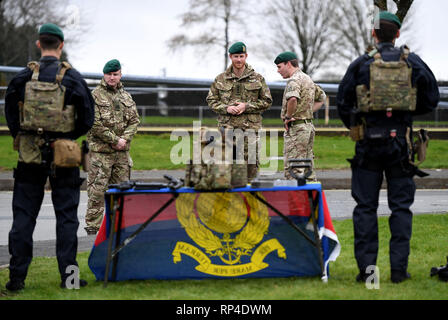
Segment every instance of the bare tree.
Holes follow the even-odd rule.
[[[241,11],[242,1],[234,0],[189,0],[189,11],[183,13],[180,17],[182,21],[180,27],[184,29],[184,32],[178,34],[169,39],[167,43],[169,48],[174,51],[190,46],[206,50],[214,49],[218,47],[223,52],[224,64],[224,71],[227,67],[228,63],[228,49],[232,39],[230,35],[232,25],[242,24]],[[191,32],[195,27],[206,31],[195,32]]]
[[[375,14],[374,5],[380,10],[392,10],[397,9],[397,16],[402,17],[403,21],[401,32],[401,37],[407,44],[412,43],[412,47],[415,47],[416,38],[414,40],[412,29],[412,20],[415,13],[414,6],[411,8],[412,1],[388,0],[361,0],[357,1],[347,0],[340,0],[339,5],[336,9],[333,26],[337,33],[336,45],[341,58],[346,61],[351,61],[356,57],[363,54],[366,50],[373,45],[373,39],[371,35],[373,25],[372,20]]]
[[[353,58],[363,54],[368,46],[373,44],[373,39],[371,35],[372,29],[370,24],[368,18],[373,12],[371,12],[373,7],[372,0],[361,0],[357,1],[347,0],[340,0],[338,6],[335,11],[335,18],[332,23],[332,25],[337,34],[336,43],[340,57],[348,61],[354,60]]]
[[[387,0],[387,7],[382,7],[378,8],[381,10],[385,9],[396,14],[402,22],[402,26],[400,30],[400,37],[397,41],[397,43],[406,44],[414,51],[418,51],[420,48],[418,41],[418,39],[415,34],[413,21],[417,13],[417,5],[424,5],[421,3],[413,3],[413,0]]]
[[[70,18],[69,14],[65,11],[66,5],[62,0],[2,0],[0,3],[0,65],[24,65],[29,61],[39,58],[40,52],[35,45],[35,41],[38,37],[38,28],[43,24],[49,22],[55,23],[62,28],[66,28],[73,22]],[[63,59],[66,60],[66,52],[63,50]],[[73,38],[70,40],[75,41],[75,33],[72,33]],[[85,28],[80,28],[78,33],[82,32]]]
[[[279,0],[274,3],[270,2],[263,14],[264,19],[269,19],[270,28],[275,33],[265,42],[265,47],[262,51],[272,53],[273,49],[279,53],[282,51],[293,51],[297,53],[302,70],[306,73],[311,75],[332,59],[336,52],[334,46],[334,33],[331,26],[332,16],[336,5],[335,1],[327,0]],[[262,39],[266,39],[265,34]]]
[[[395,13],[399,19],[403,22],[414,0],[393,0],[397,7],[397,12]],[[374,5],[376,5],[380,10],[384,11],[388,11],[388,0],[374,0]]]

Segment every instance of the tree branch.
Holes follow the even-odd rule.
[[[403,22],[413,2],[413,0],[394,0],[397,6],[397,10],[396,14],[399,19]]]

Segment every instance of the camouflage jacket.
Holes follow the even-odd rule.
[[[323,102],[326,98],[326,93],[317,85],[313,81],[310,77],[299,69],[291,76],[291,77],[288,81],[285,88],[282,104],[281,116],[282,120],[286,114],[287,108],[287,101],[292,97],[296,97],[298,101],[296,110],[291,117],[303,120],[307,119],[309,120],[313,118],[313,111],[314,102]]]
[[[107,86],[103,77],[100,84],[91,92],[95,102],[95,118],[94,123],[87,136],[90,149],[95,152],[112,153],[116,151],[110,146],[117,144],[120,137],[128,141],[126,150],[129,150],[130,144],[140,122],[135,103],[129,93],[124,90],[121,81],[118,85],[118,89],[114,90]]]
[[[261,128],[262,118],[261,114],[272,105],[272,97],[264,78],[260,74],[256,73],[250,65],[246,64],[246,67],[240,79],[232,72],[232,65],[225,72],[218,75],[211,86],[206,100],[211,109],[218,114],[218,126],[222,127],[246,129],[252,128],[257,129]],[[240,115],[232,115],[227,113],[227,107],[237,102],[242,102],[246,103],[246,110]]]

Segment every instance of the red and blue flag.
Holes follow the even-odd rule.
[[[198,192],[190,188],[150,190],[146,191],[129,189],[124,192],[113,189],[106,192],[106,214],[89,258],[89,266],[98,280],[105,280],[108,254],[119,248],[109,269],[108,280],[151,279],[182,279],[317,276],[327,279],[329,270],[329,261],[335,261],[340,251],[340,245],[331,220],[324,193],[319,182],[299,187],[276,187],[267,189],[241,188],[223,192]],[[111,234],[113,211],[120,213],[115,215],[114,232]]]

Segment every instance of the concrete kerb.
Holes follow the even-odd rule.
[[[339,170],[317,170],[316,173],[318,179],[322,184],[323,189],[326,190],[351,189],[351,169],[341,169]],[[422,170],[430,174],[427,178],[414,177],[417,189],[444,189],[448,188],[448,169],[437,169],[433,170]],[[146,182],[165,182],[164,174],[168,174],[176,178],[183,178],[186,173],[182,170],[154,170],[150,171],[133,171],[131,179]],[[265,178],[274,180],[283,178],[283,172],[269,173],[265,171],[261,171],[262,176]],[[386,185],[384,180],[382,188],[386,190]]]

